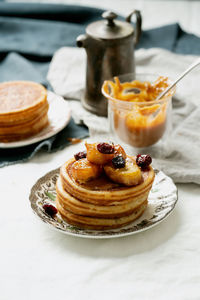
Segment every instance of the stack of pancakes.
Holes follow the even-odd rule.
[[[82,184],[75,181],[72,175],[72,166],[76,159],[70,159],[60,168],[60,175],[57,181],[56,187],[57,193],[56,205],[59,212],[64,220],[71,224],[81,228],[85,228],[97,230],[117,228],[124,226],[130,223],[140,216],[142,215],[147,205],[147,201],[148,195],[153,183],[154,177],[154,171],[150,165],[147,171],[142,171],[143,181],[140,185],[129,187],[123,186],[113,182],[104,174],[101,177]]]
[[[45,88],[41,85],[37,83],[26,81],[15,81],[9,82],[0,83],[0,142],[9,142],[21,140],[31,136],[39,132],[48,125],[48,116],[47,114],[49,106],[47,100],[47,92]]]

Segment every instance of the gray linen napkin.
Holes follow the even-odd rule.
[[[200,184],[200,104],[200,69],[197,68],[179,83],[175,97],[173,99],[173,133],[171,139],[171,145],[169,154],[163,159],[154,157],[153,161],[155,166],[173,178],[175,182],[191,182]],[[66,47],[58,50],[55,54],[50,65],[48,74],[48,78],[55,92],[69,99],[73,117],[76,123],[83,123],[88,126],[91,138],[98,139],[109,135],[109,126],[106,118],[96,116],[83,109],[79,101],[85,80],[86,58],[84,50],[74,48]],[[141,49],[136,52],[136,63],[137,73],[149,73],[165,75],[173,79],[185,69],[198,57],[195,56],[174,54],[168,51],[156,48],[147,49]]]

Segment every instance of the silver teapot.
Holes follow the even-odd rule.
[[[81,100],[83,107],[89,111],[98,115],[105,116],[107,115],[107,102],[100,91],[104,80],[110,79],[114,76],[129,73],[135,73],[134,48],[137,43],[141,34],[141,28],[142,20],[140,12],[138,10],[134,10],[126,19],[125,21],[116,20],[117,16],[114,12],[106,11],[102,14],[103,20],[102,20],[89,24],[86,29],[86,34],[78,36],[77,40],[77,46],[85,48],[87,55],[86,86]],[[131,22],[131,17],[135,14],[136,16],[136,23],[135,30]]]

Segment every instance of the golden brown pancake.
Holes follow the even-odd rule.
[[[64,190],[61,181],[60,177],[57,182],[56,190],[57,192],[57,197],[59,201],[61,206],[65,209],[77,214],[88,216],[103,218],[110,218],[119,217],[131,214],[133,210],[143,203],[147,198],[148,194],[148,191],[133,201],[129,201],[131,202],[115,205],[103,205],[99,200],[99,205],[92,204],[90,203],[84,202],[74,197]]]
[[[78,215],[76,215],[67,210],[64,210],[60,205],[58,199],[56,203],[57,207],[57,208],[63,219],[67,221],[69,224],[74,225],[78,227],[83,228],[95,230],[100,230],[113,229],[125,226],[129,224],[141,216],[147,206],[147,200],[140,206],[135,209],[131,215],[118,218],[108,219],[96,218]]]
[[[124,226],[132,222],[143,213],[147,205],[148,195],[154,180],[154,171],[150,165],[147,171],[142,171],[143,182],[136,186],[128,187],[113,182],[104,174],[98,178],[85,183],[80,183],[74,180],[72,173],[72,166],[75,161],[74,159],[70,159],[60,168],[60,175],[57,181],[56,187],[57,193],[57,198],[56,202],[57,208],[63,218],[70,224],[83,228],[96,229],[94,230],[116,228]]]
[[[15,81],[9,82],[0,83],[0,142],[8,142],[20,140],[31,136],[39,132],[48,125],[48,117],[47,115],[49,106],[47,100],[47,92],[45,88],[41,85],[37,83],[26,81]]]
[[[46,95],[46,89],[41,85],[37,83],[26,81],[13,81],[11,82],[5,82],[0,84],[0,112],[3,113],[9,113],[23,110],[29,108],[38,104],[45,99]]]

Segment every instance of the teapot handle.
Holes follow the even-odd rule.
[[[131,19],[134,14],[136,15],[136,31],[135,36],[134,43],[137,44],[140,38],[142,30],[141,31],[142,23],[142,18],[141,14],[139,10],[135,10],[133,11],[127,16],[126,21],[127,22],[131,23]]]

